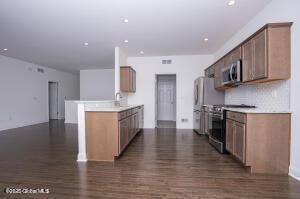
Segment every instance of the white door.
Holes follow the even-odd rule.
[[[58,82],[49,82],[49,119],[58,119]]]
[[[175,76],[169,76],[165,75],[167,76],[162,76],[158,78],[157,87],[157,97],[158,103],[157,101],[158,114],[157,118],[158,120],[169,121],[176,121],[176,81]]]

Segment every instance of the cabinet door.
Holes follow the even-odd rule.
[[[218,63],[216,63],[214,67],[215,69],[214,85],[215,88],[219,88],[220,87],[219,84],[220,76],[220,72],[219,68],[220,70]]]
[[[133,71],[130,67],[129,72],[129,83],[130,89],[128,90],[133,91]]]
[[[138,113],[136,114],[135,115],[135,135],[139,130],[139,117]]]
[[[214,69],[215,73],[214,76],[215,74],[214,81],[214,85],[216,89],[220,89],[224,88],[222,84],[223,83],[222,70],[224,67],[224,59],[221,60],[214,65]]]
[[[267,77],[267,30],[264,30],[252,39],[253,41],[253,80],[255,80],[265,78]]]
[[[132,92],[135,92],[136,90],[136,72],[137,71],[133,70],[132,83]]]
[[[127,143],[128,139],[128,120],[126,119],[119,121],[119,153],[124,149]]]
[[[242,47],[243,55],[242,59],[243,71],[242,70],[243,76],[243,82],[246,82],[252,80],[253,72],[252,73],[253,67],[253,49],[252,40],[247,41]]]
[[[235,122],[234,126],[235,130],[234,139],[234,154],[241,162],[245,163],[245,129],[245,124],[239,123],[240,122]]]
[[[234,152],[233,148],[234,148],[234,121],[230,120],[227,119],[226,122],[226,150],[233,154]]]
[[[231,66],[232,62],[232,55],[230,54],[224,57],[224,67],[226,68]],[[222,68],[221,71],[222,73]]]
[[[230,55],[231,57],[231,61],[232,63],[236,62],[241,59],[242,59],[242,55],[241,48],[240,46],[233,51],[232,52]]]

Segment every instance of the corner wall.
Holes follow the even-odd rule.
[[[273,0],[263,9],[247,24],[237,33],[221,48],[215,53],[215,59],[219,58],[231,49],[237,45],[261,27],[267,23],[274,22],[294,22],[291,29],[291,69],[290,90],[289,97],[290,105],[292,113],[291,134],[291,145],[290,168],[290,175],[300,180],[300,122],[300,97],[299,88],[300,66],[300,58],[299,54],[300,50],[300,14],[299,10],[300,6],[300,0]]]
[[[0,55],[0,90],[1,94],[0,113],[0,130],[15,128],[39,123],[48,122],[49,117],[48,110],[48,81],[58,82],[59,86],[59,119],[64,119],[65,115],[65,100],[79,100],[79,76],[72,74],[40,66],[12,58]],[[44,73],[38,73],[36,68],[40,68],[44,69]]]

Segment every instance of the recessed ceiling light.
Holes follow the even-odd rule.
[[[204,41],[208,41],[209,39],[208,38],[204,38]]]
[[[128,40],[124,40],[125,44],[126,43],[130,42]]]
[[[84,45],[87,46],[90,44],[86,42],[85,41]]]
[[[4,48],[3,51],[8,51],[8,49],[6,48]]]
[[[124,23],[128,23],[130,21],[128,19],[124,19]]]
[[[140,51],[140,54],[144,54],[144,51]]]
[[[235,4],[235,0],[232,0],[228,1],[228,6],[233,6]]]

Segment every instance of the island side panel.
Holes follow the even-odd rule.
[[[94,161],[114,161],[114,157],[117,150],[118,152],[118,113],[114,112],[95,112],[91,111],[85,113],[86,126],[86,139],[87,159]]]

